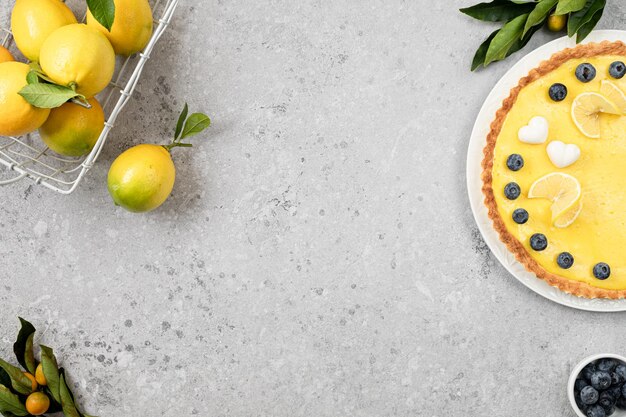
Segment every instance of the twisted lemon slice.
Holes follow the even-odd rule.
[[[620,110],[611,102],[601,94],[590,92],[578,95],[572,105],[572,118],[575,124],[584,135],[590,138],[600,138],[601,131],[600,126],[600,114],[603,113],[617,115],[621,114]]]
[[[528,193],[528,198],[543,198],[551,201],[552,220],[553,222],[567,212],[569,212],[572,207],[577,206],[581,196],[581,189],[580,184],[577,179],[570,175],[558,172],[554,172],[546,175],[535,181],[531,186]],[[570,213],[567,217],[574,217],[570,224],[574,221],[576,216]],[[577,212],[574,209],[573,213]]]

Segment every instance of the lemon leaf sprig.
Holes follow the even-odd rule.
[[[205,130],[211,125],[211,121],[209,117],[202,113],[194,113],[189,116],[189,111],[188,104],[186,103],[179,117],[175,130],[174,137],[171,143],[167,145],[162,146],[169,151],[176,147],[192,147],[193,145],[189,143],[183,143],[182,140],[198,134]]]
[[[566,29],[569,37],[575,37],[578,44],[590,34],[602,17],[607,0],[494,0],[469,7],[460,9],[461,12],[475,19],[486,22],[503,22],[502,27],[493,32],[480,46],[474,56],[471,67],[472,71],[504,59],[523,48],[537,31],[547,24],[548,29],[556,32]]]
[[[85,107],[91,107],[87,101],[85,96],[76,92],[76,86],[63,86],[57,84],[45,75],[37,63],[30,63],[31,68],[26,78],[27,84],[17,93],[21,96],[34,107],[51,109],[59,107],[71,100]]]

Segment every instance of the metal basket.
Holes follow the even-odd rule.
[[[117,118],[133,93],[153,49],[171,21],[174,12],[178,4],[178,0],[151,0],[154,16],[162,16],[156,22],[155,29],[151,39],[143,52],[127,58],[118,63],[112,83],[98,96],[107,117],[104,128],[92,151],[88,155],[78,158],[70,158],[61,156],[47,148],[37,133],[16,137],[0,136],[0,165],[6,168],[9,176],[15,174],[12,178],[0,181],[0,185],[8,185],[24,179],[29,179],[50,189],[63,194],[70,194],[76,189],[82,179],[96,161]],[[11,45],[12,37],[9,30],[0,27],[0,35],[3,47]]]

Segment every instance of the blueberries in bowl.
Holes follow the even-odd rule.
[[[585,366],[577,377],[574,384],[574,397],[576,404],[581,412],[588,417],[607,417],[613,415],[617,409],[626,410],[626,364],[618,360],[611,358],[602,358]]]

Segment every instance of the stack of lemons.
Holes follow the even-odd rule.
[[[81,156],[91,152],[104,126],[104,112],[96,97],[111,82],[115,67],[115,55],[131,55],[143,49],[149,41],[153,30],[152,12],[148,0],[115,0],[115,18],[110,31],[104,27],[88,12],[86,24],[78,23],[73,11],[61,0],[16,0],[11,17],[11,26],[16,46],[26,59],[38,65],[46,79],[58,85],[71,88],[86,99],[92,107],[88,108],[69,102],[52,109],[34,107],[18,93],[26,86],[31,66],[25,63],[17,62],[6,48],[0,46],[0,136],[20,136],[39,129],[40,136],[49,148],[64,156]]]

